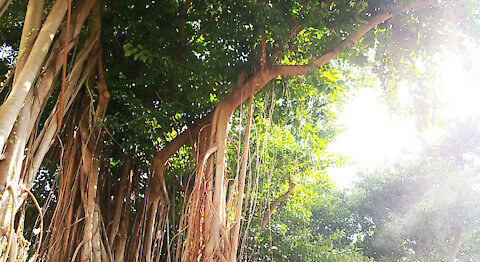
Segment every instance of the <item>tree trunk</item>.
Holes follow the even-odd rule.
[[[52,7],[42,26],[41,24],[44,11],[44,4],[42,0],[32,0],[28,2],[27,12],[21,38],[19,55],[15,71],[12,90],[6,100],[0,107],[0,118],[3,122],[0,128],[0,142],[2,150],[2,159],[0,163],[0,191],[3,192],[7,186],[10,192],[14,192],[15,197],[6,197],[10,194],[2,194],[0,201],[1,218],[2,228],[9,228],[11,223],[9,217],[14,217],[18,209],[24,202],[28,194],[24,193],[32,186],[38,168],[32,168],[32,161],[40,164],[53,139],[47,140],[43,149],[39,151],[33,151],[34,140],[40,141],[34,136],[36,132],[36,126],[39,122],[40,115],[49,98],[50,91],[53,89],[55,76],[58,72],[57,66],[49,62],[56,59],[57,52],[64,41],[54,37],[59,28],[67,7],[67,1],[57,1]],[[77,10],[76,20],[77,36],[89,12],[94,1],[84,1]],[[11,254],[16,250],[18,254],[25,254],[24,246],[19,240],[18,245],[11,236],[9,242]],[[71,85],[76,85],[82,80],[72,79]],[[7,136],[11,138],[12,143],[4,144]],[[50,130],[48,123],[44,130]],[[69,49],[74,45],[68,44]],[[26,156],[27,143],[29,144]]]
[[[6,100],[0,107],[0,123],[3,123],[0,127],[0,149],[4,148],[6,140],[10,133],[24,103],[24,101],[34,82],[36,77],[44,62],[53,40],[53,37],[58,29],[67,9],[67,1],[61,0],[57,0],[50,12],[40,31],[36,40],[22,70],[16,79],[16,82],[13,86],[12,90]]]
[[[462,228],[459,232],[456,238],[455,244],[451,252],[450,256],[450,260],[455,260],[458,254],[459,250],[460,250],[464,240],[465,232],[465,230],[462,226]]]

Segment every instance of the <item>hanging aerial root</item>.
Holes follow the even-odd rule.
[[[6,262],[8,257],[13,240],[12,239],[14,227],[15,213],[15,209],[16,195],[11,185],[8,185],[6,189],[11,193],[12,200],[12,204],[10,221],[10,225],[8,237],[8,242],[6,250],[4,256],[3,262]]]
[[[37,200],[30,190],[29,190],[25,188],[22,191],[27,193],[32,199],[39,213],[40,221],[40,229],[39,236],[37,244],[37,247],[34,255],[33,258],[34,262],[37,258],[38,254],[39,254],[42,241],[43,233],[43,216],[42,211],[37,201]]]
[[[213,143],[206,151],[200,163],[197,168],[197,174],[195,180],[195,184],[189,197],[185,216],[187,217],[187,230],[186,234],[185,245],[182,256],[182,261],[195,261],[203,257],[202,247],[204,244],[204,240],[203,235],[206,230],[205,225],[207,222],[205,219],[205,211],[211,203],[211,198],[209,201],[207,183],[206,170],[210,165],[206,163],[212,160],[210,158],[218,149],[218,143]],[[178,261],[179,256],[179,252],[177,252],[176,260]]]
[[[253,95],[249,101],[249,107],[247,117],[247,124],[245,134],[241,163],[240,172],[238,178],[238,190],[236,198],[235,209],[235,218],[232,231],[231,238],[232,245],[231,246],[231,251],[229,255],[229,261],[233,262],[236,261],[236,256],[238,248],[240,227],[242,211],[243,201],[243,197],[245,185],[246,173],[247,167],[247,163],[250,151],[249,143],[249,139],[251,126],[251,122],[253,107]]]
[[[63,116],[63,115],[64,93],[66,80],[67,63],[68,47],[70,34],[69,33],[70,29],[71,9],[71,0],[68,0],[67,18],[66,27],[65,39],[64,48],[63,67],[62,68],[62,79],[59,98],[59,107],[57,120],[57,122],[58,120],[56,133],[60,132]]]

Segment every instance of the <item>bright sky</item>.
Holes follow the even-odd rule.
[[[327,148],[330,153],[345,156],[353,163],[346,167],[328,169],[329,178],[333,180],[338,187],[343,188],[348,187],[357,178],[356,173],[363,171],[372,170],[376,167],[389,161],[395,161],[408,158],[408,152],[414,153],[420,149],[421,143],[414,119],[392,119],[388,112],[387,105],[378,101],[381,94],[379,90],[365,88],[356,90],[355,97],[346,103],[339,117],[338,124],[343,131],[337,137]],[[480,116],[480,66],[479,59],[473,59],[467,64],[457,56],[449,56],[438,66],[438,75],[436,81],[436,88],[438,97],[442,104],[438,112],[440,119],[447,119],[472,116]],[[438,127],[432,127],[422,135],[424,139],[433,140],[438,132]],[[480,58],[480,51],[472,51],[471,55],[475,58]],[[408,93],[402,95],[408,98]]]
[[[386,104],[379,103],[380,91],[371,88],[357,90],[355,98],[346,103],[342,112],[339,116],[338,124],[344,131],[339,134],[333,143],[328,146],[329,152],[333,154],[344,155],[352,162],[352,165],[346,167],[332,168],[328,170],[329,177],[334,181],[338,187],[343,188],[349,185],[356,177],[357,172],[363,170],[371,170],[388,160],[392,160],[403,153],[410,151],[414,151],[419,147],[420,143],[416,136],[415,120],[395,120],[390,118]]]

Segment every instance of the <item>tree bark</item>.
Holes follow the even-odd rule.
[[[32,48],[31,53],[27,59],[26,58],[25,66],[18,76],[17,81],[14,85],[11,92],[5,101],[0,107],[0,123],[3,123],[0,127],[0,150],[4,148],[6,141],[22,107],[25,99],[33,84],[37,74],[43,64],[52,42],[67,9],[67,2],[63,0],[57,0],[50,12]]]
[[[1,17],[8,7],[13,0],[0,0],[0,17]]]
[[[26,59],[29,55],[33,44],[38,34],[38,30],[39,30],[41,26],[41,22],[43,15],[44,4],[44,0],[29,0],[28,4],[21,37],[19,51],[20,52],[17,60],[13,82],[14,86],[15,85],[18,75],[22,70],[25,64]]]
[[[132,161],[130,157],[127,157],[124,164],[122,172],[122,177],[116,193],[114,198],[115,202],[114,208],[113,210],[114,214],[113,215],[111,227],[108,236],[109,243],[112,248],[114,243],[118,232],[119,232],[119,228],[121,216],[123,212],[123,204],[125,197],[128,197],[128,190],[126,190],[129,184],[131,184],[132,166]]]
[[[3,212],[5,225],[14,226],[5,220],[14,216],[17,209],[25,200],[17,191],[24,187],[30,187],[44,157],[54,140],[64,114],[72,104],[81,99],[76,96],[85,81],[94,76],[98,76],[98,103],[94,115],[86,108],[80,127],[80,138],[71,140],[74,150],[67,154],[77,162],[66,166],[62,173],[68,173],[73,176],[60,179],[62,188],[59,192],[59,204],[66,205],[55,212],[53,221],[63,221],[52,225],[51,243],[66,230],[59,239],[66,241],[65,245],[49,254],[55,254],[49,258],[70,259],[72,253],[80,253],[82,259],[107,260],[112,258],[110,248],[114,251],[116,260],[123,257],[127,239],[126,234],[128,226],[127,217],[131,182],[125,185],[129,179],[123,177],[118,190],[128,187],[125,204],[123,194],[118,192],[113,215],[105,217],[110,223],[108,232],[102,231],[102,217],[99,206],[99,176],[102,133],[96,124],[104,116],[110,96],[102,72],[100,56],[99,30],[94,29],[78,57],[74,59],[73,68],[68,77],[65,104],[59,102],[46,122],[38,138],[31,136],[36,130],[41,113],[55,85],[55,80],[60,68],[60,61],[74,45],[86,19],[97,0],[82,0],[74,11],[72,22],[73,31],[65,35],[67,40],[55,37],[67,8],[67,0],[57,0],[39,32],[43,11],[43,0],[30,0],[22,34],[21,51],[13,81],[12,91],[0,108],[0,147],[3,158],[0,162],[0,193],[8,186],[15,196],[9,199],[3,194],[0,204],[0,210],[5,211],[7,200],[11,203],[11,213]],[[224,260],[235,261],[238,246],[249,145],[248,136],[250,130],[251,112],[249,114],[237,191],[235,195],[235,216],[232,224],[226,213],[227,127],[234,110],[277,76],[303,75],[313,68],[320,67],[356,43],[366,33],[380,23],[392,17],[391,13],[382,13],[373,17],[366,24],[331,51],[320,56],[309,66],[268,65],[265,40],[262,35],[260,67],[246,82],[239,85],[223,99],[212,114],[200,120],[178,136],[155,156],[151,172],[152,176],[148,187],[144,213],[139,212],[140,226],[144,243],[135,247],[142,251],[137,258],[148,261],[154,259],[159,253],[155,251],[155,243],[164,237],[158,231],[166,220],[169,200],[165,185],[164,172],[165,164],[171,156],[193,136],[197,138],[203,128],[210,124],[209,138],[198,142],[197,170],[194,188],[187,201],[188,217],[183,220],[187,225],[186,240],[177,242],[177,250],[182,250],[182,242],[185,260]],[[262,219],[270,219],[271,214],[281,201],[289,196],[295,185],[291,183],[288,192],[279,197]],[[413,8],[432,2],[427,0],[421,0],[406,7]],[[0,12],[11,1],[0,0]],[[184,25],[180,25],[179,34],[184,41]],[[10,235],[12,252],[16,250],[16,243]],[[29,140],[28,154],[23,163],[26,145]],[[12,138],[15,144],[7,144],[7,138]],[[191,3],[187,0],[182,15]],[[301,12],[309,4],[307,0]],[[76,176],[79,168],[82,175]]]

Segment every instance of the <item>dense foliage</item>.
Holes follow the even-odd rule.
[[[328,179],[326,167],[345,164],[342,157],[329,155],[325,148],[337,134],[335,119],[352,88],[374,87],[376,80],[394,109],[401,80],[409,84],[414,102],[406,110],[417,114],[423,125],[433,117],[432,68],[431,54],[452,46],[452,41],[478,33],[476,1],[399,1],[393,0],[307,1],[196,1],[184,0],[104,1],[90,0],[69,2],[55,1],[0,1],[0,24],[0,69],[3,74],[0,96],[6,101],[0,107],[0,165],[1,257],[23,260],[29,258],[49,260],[197,260],[364,261],[388,259],[424,259],[427,254],[436,253],[428,259],[442,259],[451,252],[459,232],[471,236],[477,213],[458,213],[442,220],[439,214],[475,203],[475,188],[467,188],[476,170],[459,170],[458,156],[436,154],[434,148],[416,163],[368,176],[354,193],[339,192]],[[408,217],[431,217],[438,217],[421,231],[409,223]],[[431,190],[450,190],[461,195],[460,199],[440,201]],[[25,200],[31,189],[42,208],[45,228],[39,228],[38,207]],[[476,244],[471,237],[454,255],[469,257]],[[438,235],[430,235],[445,224],[449,226]],[[431,187],[421,184],[427,180],[440,182]],[[462,50],[463,41],[458,41],[452,50]],[[403,226],[401,232],[391,228],[393,224]]]

